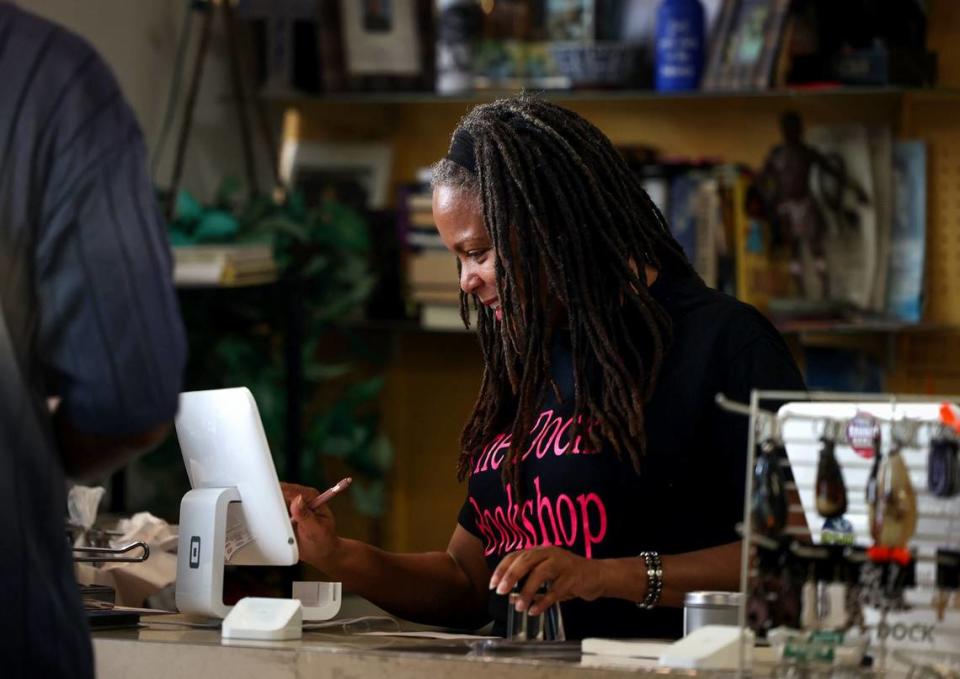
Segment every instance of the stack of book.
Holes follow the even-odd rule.
[[[173,248],[174,262],[174,281],[177,286],[186,287],[234,287],[272,283],[277,279],[278,272],[271,246],[266,244],[220,244],[216,245],[201,245],[179,246]]]
[[[455,257],[447,250],[434,224],[430,189],[421,183],[410,189],[406,197],[404,214],[406,223],[404,240],[407,251],[407,264],[406,271],[409,297],[419,308],[420,323],[423,327],[435,329],[463,329],[459,306],[460,295],[459,280]]]

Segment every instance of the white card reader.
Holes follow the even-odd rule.
[[[271,640],[293,640],[302,638],[302,608],[300,600],[292,599],[246,597],[240,600],[223,620],[222,627],[222,639]]]

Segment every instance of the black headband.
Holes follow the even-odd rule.
[[[474,140],[471,134],[465,128],[460,128],[454,133],[450,148],[446,157],[449,160],[459,165],[471,173],[476,175],[476,162],[474,144]]]
[[[455,130],[446,159],[459,165],[471,173],[476,175],[477,171],[474,137],[464,127]],[[523,136],[536,138],[536,134],[541,134],[536,126],[517,115],[506,119],[505,123],[517,132],[524,131],[531,133]]]

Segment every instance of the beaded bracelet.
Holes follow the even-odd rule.
[[[661,557],[657,552],[651,551],[643,551],[639,556],[644,559],[646,567],[647,585],[647,591],[643,601],[636,603],[638,607],[644,609],[654,609],[659,603],[662,591],[663,581],[663,574]]]

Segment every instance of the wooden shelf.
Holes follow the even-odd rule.
[[[937,88],[867,87],[839,87],[825,87],[738,91],[698,91],[663,93],[652,90],[528,90],[550,100],[560,102],[620,101],[629,102],[708,102],[764,100],[819,99],[854,97],[859,98],[897,98],[905,96],[941,99],[960,99],[960,89]],[[452,95],[444,95],[433,92],[349,92],[313,95],[295,91],[279,92],[261,92],[261,97],[271,102],[293,104],[302,103],[339,104],[398,105],[423,103],[442,104],[472,104],[492,101],[498,98],[517,94],[520,90],[479,90]]]
[[[953,333],[960,332],[960,327],[936,323],[908,323],[887,319],[859,319],[857,320],[841,320],[821,321],[811,320],[774,322],[779,332],[785,335],[889,335],[904,333]],[[474,333],[463,329],[447,328],[428,328],[413,320],[360,320],[347,325],[351,330],[368,331],[418,333],[469,335]]]
[[[773,321],[780,333],[786,335],[888,335],[906,333],[947,333],[958,332],[959,328],[947,324],[935,323],[907,323],[890,319],[871,318],[845,320],[813,320]]]

